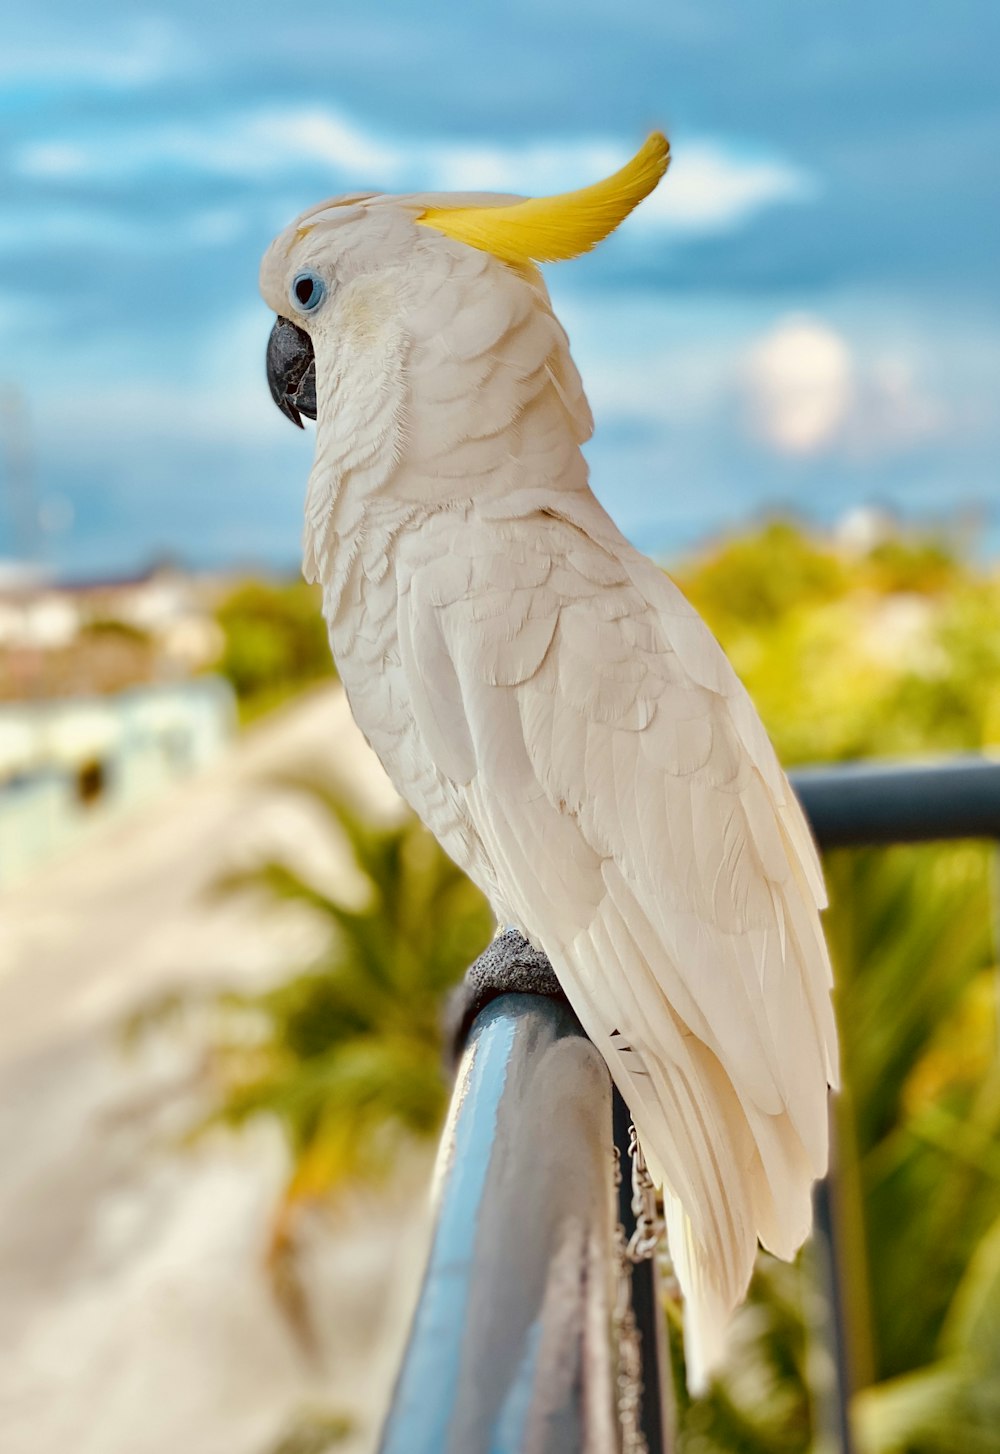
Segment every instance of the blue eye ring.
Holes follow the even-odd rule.
[[[291,284],[289,294],[293,306],[299,311],[305,313],[315,311],[326,296],[326,284],[319,275],[311,271],[304,271],[296,275]]]

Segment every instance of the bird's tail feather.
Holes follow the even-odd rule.
[[[700,1392],[723,1357],[731,1314],[745,1295],[753,1269],[758,1237],[768,1248],[786,1259],[792,1257],[809,1231],[814,1170],[787,1113],[765,1114],[751,1103],[744,1105],[718,1057],[679,1020],[617,907],[606,899],[587,932],[576,938],[556,970],[586,1030],[601,1050],[630,1109],[652,1177],[663,1189],[669,1249],[684,1300],[685,1347],[691,1392]]]
[[[675,1275],[684,1295],[684,1340],[687,1383],[691,1395],[699,1395],[706,1391],[711,1375],[723,1360],[732,1310],[727,1299],[716,1285],[706,1249],[696,1236],[691,1221],[678,1198],[664,1184],[664,1206],[668,1243]]]

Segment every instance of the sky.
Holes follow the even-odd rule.
[[[259,259],[271,237],[308,204],[341,191],[461,188],[545,193],[583,185],[620,166],[655,125],[670,135],[674,161],[660,189],[593,255],[546,270],[598,421],[589,454],[595,491],[638,545],[669,558],[705,536],[781,510],[828,525],[869,504],[918,523],[958,522],[1000,552],[1000,84],[1000,7],[988,0],[650,0],[549,0],[262,4],[180,0],[154,9],[118,0],[49,0],[43,26],[31,7],[5,7],[0,37],[0,557],[36,552],[63,576],[113,575],[168,554],[195,565],[296,563],[312,436],[298,434],[270,403],[263,360],[271,319],[256,290]]]

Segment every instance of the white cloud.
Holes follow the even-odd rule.
[[[823,452],[838,435],[850,410],[854,392],[854,368],[851,353],[844,339],[828,325],[805,316],[793,315],[783,320],[751,349],[747,362],[746,387],[752,430],[779,453],[807,456]]]
[[[780,159],[746,157],[720,143],[704,141],[677,147],[666,181],[636,213],[637,225],[703,233],[725,231],[740,225],[755,213],[776,203],[807,201],[817,194],[817,184],[808,174]]]
[[[463,143],[440,144],[414,151],[413,160],[421,166],[426,180],[420,183],[430,189],[543,195],[584,185],[617,169],[626,158],[622,150],[609,142],[585,142],[575,143],[535,143],[492,147]]]
[[[196,128],[173,122],[109,141],[50,137],[24,148],[17,161],[20,172],[44,178],[135,175],[158,165],[179,165],[195,172],[250,178],[328,166],[331,190],[364,186],[396,190],[479,190],[535,194],[571,189],[610,174],[627,160],[628,148],[609,139],[489,145],[383,137],[328,107],[261,108]],[[778,157],[751,157],[720,140],[675,143],[673,161],[666,181],[638,211],[635,225],[646,232],[710,233],[732,229],[765,207],[815,195],[813,179]]]
[[[930,393],[921,377],[920,360],[900,348],[862,351],[826,322],[804,315],[787,315],[748,350],[743,373],[743,391],[751,432],[781,455],[808,457],[838,451],[855,458],[881,457],[910,449],[947,430],[951,423],[950,410]]]
[[[406,150],[381,140],[337,113],[321,108],[268,112],[249,118],[248,129],[256,144],[270,149],[275,159],[284,162],[296,157],[326,162],[343,172],[387,178],[393,176],[405,162]]]

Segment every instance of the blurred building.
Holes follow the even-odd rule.
[[[35,865],[71,846],[100,823],[152,797],[169,784],[207,764],[221,752],[236,731],[234,693],[222,678],[208,676],[173,684],[135,688],[109,696],[0,704],[0,887],[5,886]]]
[[[220,633],[212,613],[217,584],[169,566],[158,566],[133,576],[78,582],[53,580],[35,566],[0,563],[0,887],[68,846],[103,820],[156,794],[160,788],[210,761],[234,732],[235,715],[232,691],[222,679],[192,676],[213,664],[220,651]]]
[[[52,580],[33,567],[0,562],[0,700],[60,696],[86,692],[107,692],[142,683],[177,679],[212,664],[220,652],[220,632],[211,613],[219,585],[214,579],[192,575],[171,566],[157,566],[134,576],[77,582]]]

